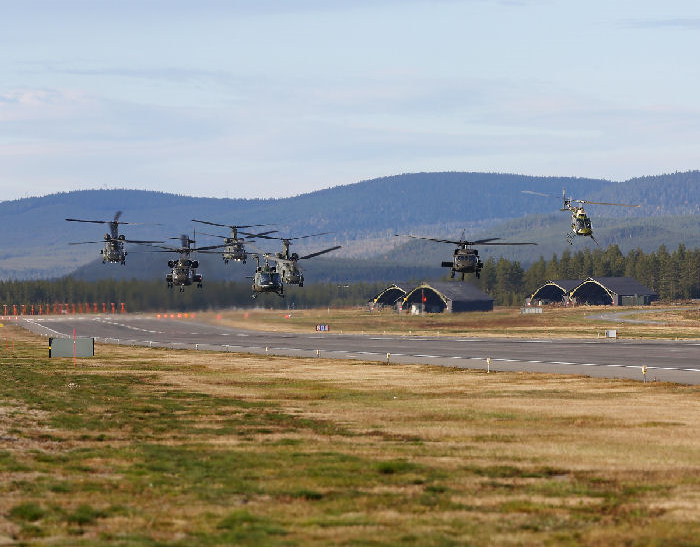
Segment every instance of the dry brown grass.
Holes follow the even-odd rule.
[[[238,328],[257,330],[302,332],[312,332],[317,324],[328,324],[333,332],[395,334],[518,337],[572,337],[595,338],[604,335],[605,329],[617,329],[620,337],[635,338],[700,339],[700,317],[695,306],[678,306],[677,311],[646,313],[660,306],[627,308],[597,306],[563,307],[545,307],[542,314],[520,314],[520,308],[497,307],[493,312],[475,312],[452,314],[431,314],[420,316],[396,313],[389,310],[374,312],[359,308],[347,309],[281,310],[231,310],[199,314],[198,319]],[[663,321],[664,325],[620,323],[595,320],[587,317],[603,313],[636,311],[641,312],[627,317],[647,321]]]
[[[588,545],[697,545],[700,529],[700,390],[696,387],[525,373],[491,373],[424,366],[387,366],[372,363],[97,346],[98,357],[74,367],[69,360],[20,364],[4,356],[4,395],[0,408],[0,436],[15,438],[6,447],[0,499],[0,537],[65,545],[152,545],[157,541],[178,545],[277,544],[541,545],[546,544]],[[28,333],[12,332],[19,351],[36,355],[44,344]],[[34,521],[18,516],[23,503],[36,503],[45,514]],[[78,527],[75,516],[82,503],[100,513]],[[35,374],[45,393],[26,391]],[[116,422],[92,421],[111,412],[123,416]]]

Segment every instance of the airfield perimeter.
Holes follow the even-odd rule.
[[[263,320],[255,321],[254,312],[211,313],[194,319],[184,314],[167,314],[75,316],[71,315],[24,318],[19,324],[39,334],[50,336],[71,336],[74,328],[78,336],[94,337],[100,342],[175,348],[311,357],[370,360],[394,363],[415,363],[464,368],[569,374],[643,380],[642,367],[647,366],[647,379],[700,385],[700,340],[692,337],[698,331],[697,308],[680,308],[673,314],[680,315],[669,324],[658,322],[648,325],[619,328],[628,336],[636,333],[644,338],[611,340],[596,337],[612,324],[592,321],[586,328],[562,320],[542,324],[525,332],[511,322],[541,322],[541,317],[520,319],[511,315],[495,322],[498,328],[484,332],[484,327],[458,335],[450,317],[442,317],[426,328],[425,323],[409,322],[384,315],[388,322],[371,324],[378,316],[356,311],[349,312],[361,321],[362,330],[355,323],[353,334],[337,333],[332,323],[343,324],[340,317],[322,312],[261,312]],[[332,332],[314,332],[312,322],[327,319]],[[650,322],[659,316],[673,319],[673,315],[659,310]],[[679,335],[690,339],[681,341],[669,339]],[[480,314],[484,323],[494,315]],[[509,332],[515,333],[515,337],[502,337]],[[241,328],[237,325],[270,329]],[[477,314],[459,314],[475,318]]]

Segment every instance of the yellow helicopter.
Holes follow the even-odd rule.
[[[574,199],[566,196],[565,189],[562,192],[563,206],[561,211],[569,211],[571,214],[571,227],[572,231],[567,233],[565,237],[568,243],[572,244],[576,236],[589,236],[598,246],[599,244],[593,235],[591,220],[585,212],[583,204],[589,204],[628,207],[640,207],[640,205],[613,203]],[[522,193],[546,197],[559,197],[532,191],[524,190]]]

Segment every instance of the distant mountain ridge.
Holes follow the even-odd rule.
[[[537,231],[529,227],[551,217],[558,235],[568,227],[567,213],[558,213],[562,188],[573,197],[594,201],[640,203],[640,209],[590,206],[596,227],[627,218],[640,220],[646,218],[669,223],[676,217],[686,217],[681,232],[687,231],[691,241],[695,234],[692,218],[700,213],[700,171],[636,178],[623,182],[567,177],[540,177],[492,173],[422,173],[395,175],[278,199],[232,199],[200,198],[150,191],[128,190],[91,190],[67,192],[0,203],[0,278],[35,278],[61,276],[99,257],[100,244],[68,246],[68,241],[99,241],[107,230],[105,226],[64,222],[66,217],[109,220],[117,210],[125,211],[121,219],[128,222],[153,222],[162,226],[124,226],[121,231],[131,238],[160,239],[194,231],[190,218],[200,218],[226,224],[272,224],[282,235],[291,236],[330,231],[332,235],[300,241],[295,249],[302,251],[321,249],[328,243],[344,245],[338,255],[362,258],[383,255],[402,243],[393,233],[458,237],[463,229],[474,239],[493,230],[516,237],[532,237]],[[634,230],[626,243],[647,249],[648,233],[636,243]],[[551,257],[551,248],[529,248],[533,261],[541,254]],[[531,190],[553,195],[549,198],[523,194],[521,190]],[[405,253],[400,262],[424,262]],[[277,244],[264,242],[265,250],[276,250]],[[227,230],[212,228],[208,232],[225,235]],[[101,270],[107,275],[114,275],[114,269],[105,267]],[[201,236],[199,240],[214,243],[213,239]]]

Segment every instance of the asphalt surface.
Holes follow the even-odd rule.
[[[642,366],[647,366],[647,381],[666,381],[688,384],[700,384],[700,342],[656,341],[630,341],[607,339],[535,339],[409,336],[336,334],[331,332],[289,333],[252,331],[201,323],[192,319],[158,318],[154,315],[116,315],[20,316],[16,324],[44,336],[72,336],[93,337],[101,343],[201,350],[208,350],[309,357],[352,359],[386,362],[388,358],[391,363],[417,363],[443,366],[500,371],[541,372],[643,380]]]

